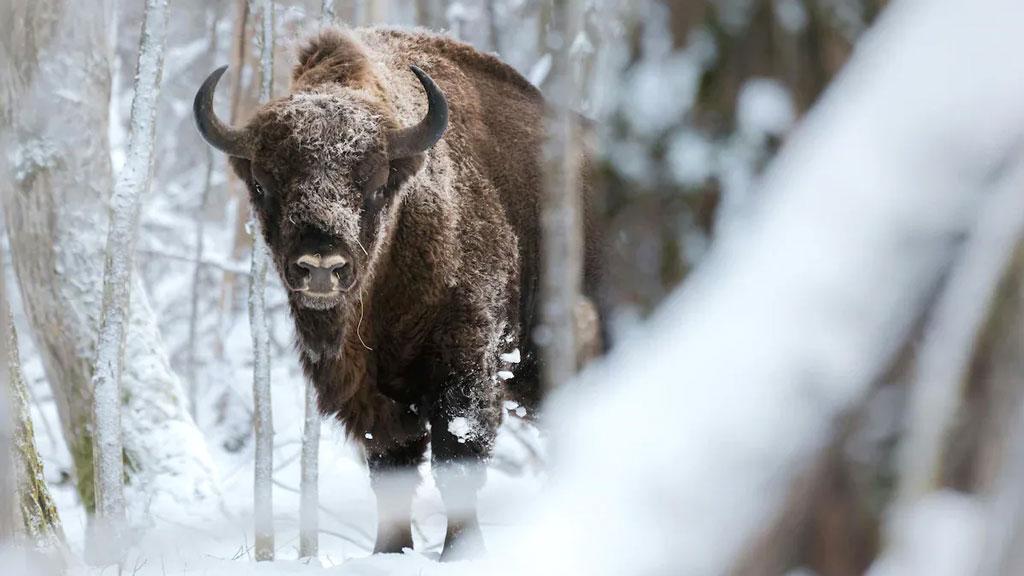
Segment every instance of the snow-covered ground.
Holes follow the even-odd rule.
[[[327,420],[322,428],[320,448],[320,551],[318,562],[298,561],[300,455],[303,419],[303,376],[291,347],[274,353],[272,371],[274,427],[274,501],[277,560],[270,565],[253,561],[253,448],[250,431],[243,449],[235,451],[225,449],[248,425],[243,416],[251,411],[251,342],[245,315],[240,315],[228,333],[224,357],[234,364],[211,364],[200,373],[204,381],[227,381],[237,408],[226,412],[238,421],[215,423],[212,406],[225,388],[213,385],[201,399],[198,420],[220,474],[223,504],[220,510],[183,511],[171,519],[145,512],[145,503],[130,502],[136,520],[146,515],[125,567],[132,574],[289,574],[345,565],[342,574],[378,574],[387,566],[386,572],[418,573],[436,565],[446,528],[443,507],[426,462],[421,468],[422,484],[413,505],[415,553],[368,559],[376,530],[376,504],[360,448],[347,441],[339,424]],[[480,496],[480,518],[488,544],[502,542],[511,527],[522,523],[522,513],[543,487],[543,441],[537,429],[511,415],[500,433],[486,485]],[[21,353],[33,398],[33,415],[38,444],[72,551],[80,559],[83,555],[87,520],[70,477],[71,464],[60,430],[56,409],[30,338],[23,338]],[[282,309],[274,323],[279,341],[290,341],[290,325]],[[79,565],[72,573],[97,574],[102,571]]]

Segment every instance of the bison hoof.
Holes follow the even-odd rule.
[[[448,529],[440,558],[441,562],[457,561],[474,559],[483,556],[486,551],[482,533],[478,523],[475,519],[472,521],[450,524]]]
[[[412,549],[414,548],[411,531],[407,530],[394,530],[394,531],[379,533],[373,550],[373,554],[402,553],[405,548]]]

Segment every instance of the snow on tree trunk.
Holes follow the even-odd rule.
[[[146,0],[129,126],[126,163],[118,177],[112,194],[104,273],[102,313],[93,378],[93,407],[95,483],[97,529],[111,531],[95,542],[98,546],[107,537],[108,549],[96,548],[97,559],[118,560],[121,534],[126,517],[123,480],[124,474],[120,384],[129,319],[134,255],[142,197],[148,190],[151,179],[157,103],[159,99],[167,21],[167,0]]]
[[[780,508],[791,485],[827,443],[847,410],[859,402],[904,344],[995,189],[1022,187],[1024,124],[1024,62],[1000,57],[1024,47],[1018,24],[1024,16],[1024,6],[1015,0],[938,1],[909,0],[894,3],[864,39],[838,80],[792,136],[768,170],[744,226],[724,233],[702,266],[648,323],[649,332],[620,347],[552,403],[548,420],[562,447],[548,490],[537,504],[538,518],[492,560],[495,574],[729,574],[737,557]],[[629,466],[608,466],[608,454],[628,454]],[[929,570],[910,568],[900,574],[932,574]]]
[[[107,134],[110,94],[109,38],[110,4],[70,0],[19,0],[0,4],[0,20],[5,20],[3,10],[29,11],[31,16],[20,18],[33,32],[0,40],[13,43],[0,50],[0,69],[17,71],[0,77],[0,178],[14,266],[25,309],[58,410],[64,436],[72,456],[78,493],[88,511],[94,511],[92,400],[91,380],[100,317],[108,209],[106,199],[113,187]],[[133,274],[120,398],[128,489],[139,496],[127,499],[168,520],[216,510],[219,497],[217,474],[201,434],[189,416],[180,380],[172,371],[145,291],[137,275]]]
[[[307,381],[305,385],[304,404],[304,421],[300,467],[301,471],[300,484],[300,534],[299,557],[314,557],[318,556],[319,532],[319,517],[318,466],[319,446],[321,431],[321,419],[317,404],[317,392],[312,382]],[[320,27],[329,26],[333,20],[333,0],[323,0]]]
[[[335,19],[334,4],[334,0],[322,0],[321,7],[320,27],[322,28],[333,24]]]
[[[17,501],[24,534],[36,548],[58,557],[66,553],[65,537],[60,519],[43,474],[43,465],[36,448],[27,391],[20,367],[17,338],[8,305],[6,301],[0,303],[0,313],[6,317],[5,336],[9,364],[7,371],[9,407],[14,425],[13,443],[14,455],[14,468],[17,485]]]
[[[205,265],[203,261],[205,248],[205,208],[208,202],[215,159],[210,147],[205,154],[207,165],[204,178],[203,190],[197,208],[195,236],[194,266],[191,287],[187,350],[187,376],[189,411],[192,418],[197,421],[197,403],[200,392],[198,378],[199,362],[197,356],[199,335],[198,331],[199,323],[200,296],[203,272]]]
[[[255,553],[257,561],[274,560],[274,539],[272,485],[273,463],[273,428],[271,404],[270,369],[270,339],[266,314],[265,294],[269,260],[268,250],[256,219],[252,221],[253,238],[249,303],[249,317],[254,351],[254,374],[253,378],[255,454],[254,475],[254,507]],[[272,95],[273,76],[274,18],[274,4],[272,0],[260,0],[261,28],[261,49],[260,64],[261,78],[260,103],[268,102]]]
[[[544,150],[545,172],[545,189],[541,210],[541,227],[543,266],[541,287],[542,309],[542,324],[534,336],[541,345],[544,370],[543,379],[547,389],[553,389],[571,379],[577,368],[577,351],[574,316],[582,279],[582,230],[580,216],[579,176],[580,160],[580,126],[573,109],[577,99],[572,65],[570,58],[571,40],[578,30],[579,14],[570,0],[556,0],[551,7],[551,25],[547,32],[546,44],[552,59],[552,68],[546,94],[550,105],[547,120],[548,135]]]
[[[305,389],[305,414],[302,441],[300,490],[301,494],[300,513],[300,538],[299,557],[316,557],[318,553],[319,520],[318,465],[319,445],[321,429],[321,417],[317,407],[317,392],[311,382],[307,382]]]

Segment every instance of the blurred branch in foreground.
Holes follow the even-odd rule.
[[[604,364],[581,377],[603,393],[586,392],[586,403],[567,392],[561,403],[584,407],[578,412],[552,411],[561,449],[551,491],[540,504],[540,521],[523,531],[523,540],[496,559],[495,573],[567,574],[728,573],[740,553],[778,511],[793,482],[829,442],[841,417],[863,399],[870,384],[887,368],[974,229],[979,214],[1002,186],[1019,186],[1024,119],[1024,64],[998,57],[1024,43],[1014,24],[1024,17],[1024,8],[1011,0],[984,0],[972,3],[907,1],[892,6],[862,43],[849,66],[769,169],[745,226],[722,237],[692,281],[653,318],[647,334],[619,348]],[[608,452],[628,454],[628,465],[607,467]],[[914,573],[934,573],[935,566],[917,566]]]

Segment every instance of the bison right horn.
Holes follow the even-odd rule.
[[[222,66],[210,74],[200,88],[195,96],[193,110],[198,130],[206,142],[215,148],[231,156],[251,159],[251,153],[245,131],[232,128],[219,120],[213,110],[213,103],[214,93],[219,80],[229,66]]]
[[[428,109],[425,117],[416,125],[409,127],[391,131],[388,135],[389,154],[391,159],[399,159],[423,153],[434,145],[443,136],[448,124],[448,104],[445,96],[430,77],[422,70],[414,65],[410,67],[421,83],[427,95]]]

